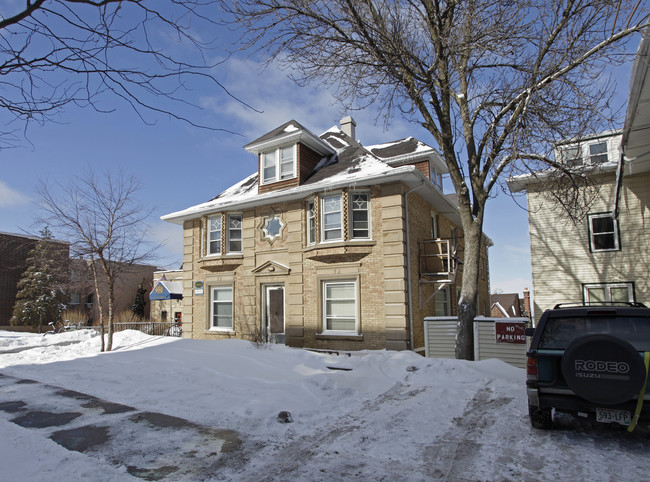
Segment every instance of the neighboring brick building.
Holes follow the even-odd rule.
[[[17,293],[17,286],[25,269],[27,268],[27,260],[31,252],[41,238],[37,237],[18,234],[4,233],[0,233],[0,326],[9,326],[12,315]],[[68,243],[52,240],[51,242],[56,246],[61,258],[61,263],[67,263],[69,255],[69,247]]]
[[[96,295],[90,261],[74,259],[71,262],[71,281],[68,289],[70,296],[70,300],[67,306],[68,317],[83,320],[95,325],[99,324],[99,306]],[[115,315],[118,316],[123,313],[130,313],[135,300],[135,296],[139,285],[142,284],[146,291],[145,319],[149,318],[150,303],[148,293],[152,286],[153,273],[158,269],[154,266],[135,264],[131,265],[125,265],[116,278],[114,289],[115,303]],[[106,314],[108,309],[107,302],[108,292],[103,271],[97,261],[100,284],[100,293],[103,300],[103,309]]]
[[[349,117],[342,119],[342,129],[334,127],[317,137],[293,119],[244,147],[258,156],[259,170],[210,201],[161,218],[184,226],[183,293],[183,336],[203,339],[238,338],[286,343],[291,346],[324,349],[403,349],[424,350],[424,316],[455,314],[461,278],[458,262],[462,260],[464,242],[457,205],[442,192],[442,175],[446,173],[446,166],[437,151],[411,137],[388,144],[364,147],[355,140],[355,122]],[[487,247],[492,243],[486,237],[481,257],[480,293],[477,314],[490,315]]]

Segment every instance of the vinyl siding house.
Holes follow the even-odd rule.
[[[650,82],[647,75],[648,59],[648,36],[642,43],[634,65],[625,125],[622,131],[609,132],[558,145],[555,156],[569,167],[586,168],[597,194],[584,221],[578,224],[558,221],[559,206],[551,194],[549,185],[544,183],[545,173],[514,177],[507,181],[512,192],[527,191],[535,316],[538,321],[543,311],[561,302],[584,302],[635,301],[650,305]],[[620,189],[617,190],[617,172],[621,165]]]
[[[284,343],[290,346],[334,350],[387,349],[424,351],[424,316],[454,314],[461,280],[460,265],[463,254],[463,238],[457,206],[442,190],[442,178],[447,169],[437,151],[413,138],[375,146],[362,146],[355,138],[355,120],[345,117],[341,128],[333,127],[318,137],[293,119],[245,146],[246,150],[258,157],[259,171],[209,201],[162,217],[166,221],[182,225],[184,234],[183,285],[183,337],[210,339],[237,338]],[[479,314],[489,314],[487,246],[484,250]]]

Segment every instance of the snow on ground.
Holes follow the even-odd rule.
[[[113,352],[99,354],[100,338],[91,330],[44,336],[0,332],[0,374],[31,379],[144,410],[159,412],[211,427],[238,431],[243,442],[238,452],[212,476],[218,480],[645,480],[650,468],[648,430],[639,430],[632,434],[610,426],[593,426],[564,416],[556,417],[556,429],[544,432],[531,429],[527,416],[524,371],[495,360],[476,362],[424,358],[410,352],[376,351],[337,356],[274,345],[259,346],[241,340],[209,341],[154,337],[131,331],[115,334]],[[131,480],[123,468],[95,456],[68,451],[33,429],[23,428],[11,423],[12,414],[0,411],[0,461],[3,480]],[[276,421],[279,411],[290,411],[294,423],[283,424]]]

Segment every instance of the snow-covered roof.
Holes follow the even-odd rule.
[[[438,152],[430,146],[412,137],[408,137],[403,139],[387,143],[375,145],[367,146],[366,149],[378,158],[391,165],[397,165],[415,162],[419,160],[429,160],[434,163],[438,171],[444,174],[448,173],[448,169],[444,161]]]
[[[177,224],[196,217],[225,210],[240,210],[273,203],[303,199],[313,193],[347,187],[370,186],[399,181],[406,183],[410,187],[421,187],[418,192],[424,197],[442,214],[456,224],[461,225],[457,205],[430,183],[428,179],[414,165],[405,165],[400,161],[411,155],[412,162],[415,157],[430,158],[435,155],[439,157],[435,150],[413,138],[373,147],[384,157],[379,157],[343,132],[337,127],[333,127],[322,133],[318,140],[329,149],[330,154],[323,157],[314,170],[301,185],[285,189],[260,193],[258,189],[258,172],[252,174],[209,201],[164,216],[160,219]],[[249,151],[255,152],[262,146],[268,147],[279,138],[286,140],[288,135],[304,134],[307,130],[297,122],[292,120],[245,146]],[[390,152],[395,152],[396,156],[390,157]]]

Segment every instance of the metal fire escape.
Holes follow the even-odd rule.
[[[420,305],[421,308],[431,301],[439,290],[446,286],[452,285],[456,279],[461,262],[457,238],[455,240],[438,238],[419,242],[419,281],[418,286]],[[433,284],[434,288],[433,293],[425,300],[423,300],[423,286],[429,284]]]

